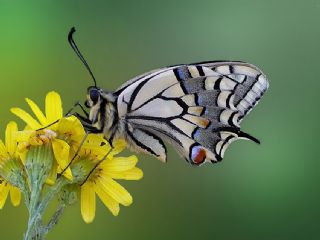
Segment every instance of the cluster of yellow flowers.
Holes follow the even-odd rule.
[[[84,221],[88,223],[92,222],[95,216],[96,200],[96,194],[100,198],[106,207],[116,216],[119,212],[119,204],[129,206],[132,202],[132,196],[115,180],[119,179],[132,180],[140,180],[143,175],[142,171],[136,167],[137,161],[136,156],[123,157],[115,156],[125,148],[125,142],[120,140],[114,143],[112,148],[104,138],[102,134],[86,134],[81,122],[75,116],[63,117],[62,103],[59,95],[53,91],[46,95],[45,108],[45,115],[31,99],[26,100],[36,118],[20,108],[11,108],[12,112],[26,123],[25,129],[19,131],[16,122],[11,122],[7,125],[4,142],[0,140],[0,208],[4,207],[9,192],[13,206],[19,205],[22,191],[30,214],[40,211],[42,196],[51,191],[56,195],[60,193],[80,192],[81,211]]]

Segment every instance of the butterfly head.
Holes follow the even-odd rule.
[[[85,103],[85,106],[90,109],[89,115],[89,119],[91,122],[91,123],[95,125],[95,127],[100,129],[100,124],[99,120],[100,116],[102,98],[101,93],[102,95],[101,89],[98,88],[94,86],[90,86],[87,91],[87,95]]]
[[[113,93],[114,92],[109,92],[104,90],[100,88],[95,86],[92,86],[88,88],[87,93],[87,98],[85,102],[85,106],[89,108],[94,108],[95,106],[99,106],[102,102],[105,104],[112,104],[114,103],[116,98]]]
[[[89,119],[92,124],[96,129],[100,129],[102,130],[106,128],[107,131],[111,127],[110,124],[112,123],[115,116],[116,110],[115,106],[116,98],[113,92],[109,92],[95,86],[92,86],[88,88],[87,93],[87,98],[84,105],[90,109],[89,115]]]
[[[101,89],[97,88],[99,87],[92,86],[88,88],[87,93],[87,100],[85,102],[85,106],[89,108],[95,107],[94,106],[99,104],[101,100]]]

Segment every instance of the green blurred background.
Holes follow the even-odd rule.
[[[140,155],[139,165],[144,171],[145,175],[142,181],[122,183],[134,197],[134,204],[127,208],[122,206],[119,217],[113,217],[99,201],[95,221],[88,226],[81,218],[79,203],[69,208],[60,222],[49,235],[48,239],[252,239],[320,239],[320,173],[320,160],[318,152],[320,80],[319,76],[320,0],[290,1],[215,1],[75,1],[18,1],[0,0],[0,78],[1,84],[0,107],[2,136],[7,122],[16,118],[8,111],[11,106],[27,107],[23,97],[29,97],[43,105],[44,97],[49,90],[56,90],[62,95],[65,109],[69,108],[75,101],[85,99],[86,87],[92,84],[90,77],[67,43],[66,36],[71,26],[77,27],[75,39],[92,67],[100,86],[106,89],[115,89],[131,77],[152,69],[172,64],[224,59],[248,61],[257,65],[266,73],[270,81],[270,88],[263,99],[242,124],[243,130],[259,138],[263,142],[260,146],[244,141],[238,141],[229,148],[222,163],[196,168],[189,166],[169,147],[169,162],[165,165],[150,157]],[[21,239],[26,226],[27,212],[24,205],[14,209],[9,201],[0,213],[0,239]]]

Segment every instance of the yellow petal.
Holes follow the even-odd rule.
[[[63,116],[62,104],[60,96],[58,93],[51,91],[53,92],[49,92],[46,97],[45,107],[47,120],[49,124],[54,122],[57,120],[62,118]]]
[[[70,160],[69,159],[70,146],[65,141],[58,139],[54,139],[52,142],[53,149],[54,155],[61,170],[64,170],[68,165]],[[68,167],[64,172],[63,174],[67,179],[72,180],[72,174],[70,168]]]
[[[73,116],[67,118],[63,118],[59,121],[57,131],[58,131],[60,135],[64,135],[69,137],[70,140],[76,142],[76,143],[80,143],[83,139],[85,135],[85,131],[79,119]]]
[[[65,141],[58,139],[54,139],[52,142],[53,149],[54,155],[58,163],[63,170],[68,165],[69,161],[69,154],[70,146]]]
[[[97,194],[106,207],[109,209],[114,216],[118,216],[120,210],[119,203],[109,196],[108,193],[105,192],[103,188],[100,187],[100,185],[95,185],[95,190]]]
[[[46,180],[46,184],[50,185],[54,185],[55,182],[57,177],[57,162],[55,161],[53,161],[53,164],[50,172]]]
[[[27,149],[26,147],[25,149],[20,151],[19,149],[18,155],[18,156],[21,160],[24,165],[25,163],[25,162],[28,150]],[[19,148],[19,146],[17,147]]]
[[[18,127],[16,123],[12,121],[10,122],[9,122],[6,128],[6,144],[7,150],[11,156],[13,156],[17,147],[17,143],[15,139],[15,135],[13,134],[18,131]]]
[[[45,126],[49,124],[47,121],[47,120],[43,113],[37,105],[30,99],[27,98],[25,99],[28,104],[35,115],[38,119],[41,124],[41,125]]]
[[[106,141],[104,138],[104,135],[102,134],[89,134],[87,137],[85,142],[84,145],[91,146],[97,146],[101,148],[101,143],[104,142],[104,143],[103,147],[104,149],[106,144],[110,149],[110,145]]]
[[[127,145],[125,140],[123,139],[118,139],[113,142],[113,147],[114,147],[112,152],[111,155],[113,156],[121,152],[125,149]]]
[[[115,179],[132,180],[139,180],[143,177],[143,173],[141,169],[135,167],[135,168],[126,171],[120,172],[108,172],[107,175],[112,178]]]
[[[111,148],[104,138],[104,136],[100,134],[89,134],[87,137],[87,138],[83,145],[82,145],[80,154],[84,155],[88,152],[92,153],[90,154],[92,155],[96,155],[98,159],[100,159],[106,155],[109,151]]]
[[[73,177],[72,172],[70,167],[68,167],[63,173],[62,175],[66,178],[71,181],[73,180]],[[62,170],[64,170],[63,168]]]
[[[81,212],[83,219],[86,223],[90,223],[94,220],[96,207],[95,193],[94,189],[94,185],[92,182],[88,181],[86,183],[81,186]]]
[[[19,108],[11,108],[10,111],[14,114],[20,118],[28,125],[34,130],[38,129],[42,127],[32,116],[23,110]]]
[[[9,157],[6,146],[4,144],[0,138],[0,156],[4,158],[5,158]]]
[[[97,178],[96,183],[100,187],[115,200],[121,204],[127,206],[129,206],[132,202],[132,197],[126,189],[109,177],[104,174],[100,174],[100,177]]]
[[[17,142],[28,142],[31,136],[35,135],[36,133],[36,131],[34,130],[25,130],[23,131],[19,131],[15,132],[14,136]]]
[[[20,190],[16,187],[15,186],[11,186],[10,189],[10,195],[11,201],[13,205],[13,206],[17,207],[15,206],[19,206],[21,199],[21,194]]]
[[[133,168],[136,164],[138,160],[136,156],[134,155],[127,157],[116,157],[111,160],[102,162],[102,163],[100,166],[107,171],[126,171]]]
[[[4,181],[4,183],[3,181],[1,185],[0,183],[0,209],[2,209],[6,201],[8,195],[9,189],[8,183]]]

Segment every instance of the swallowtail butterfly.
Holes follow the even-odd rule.
[[[90,109],[89,113],[84,116],[76,113],[88,132],[97,132],[104,133],[105,137],[110,143],[119,138],[124,138],[132,150],[149,154],[164,162],[167,158],[167,151],[164,142],[171,144],[178,153],[190,163],[194,165],[199,165],[205,162],[215,163],[222,160],[225,152],[232,141],[239,139],[249,139],[259,144],[259,140],[240,130],[240,124],[242,120],[258,102],[268,88],[268,82],[266,76],[255,66],[248,63],[237,61],[213,61],[189,64],[183,64],[157,69],[133,78],[114,91],[107,91],[98,87],[95,78],[73,39],[74,28],[72,28],[68,36],[69,43],[85,65],[94,80],[95,85],[88,88],[85,105]]]

